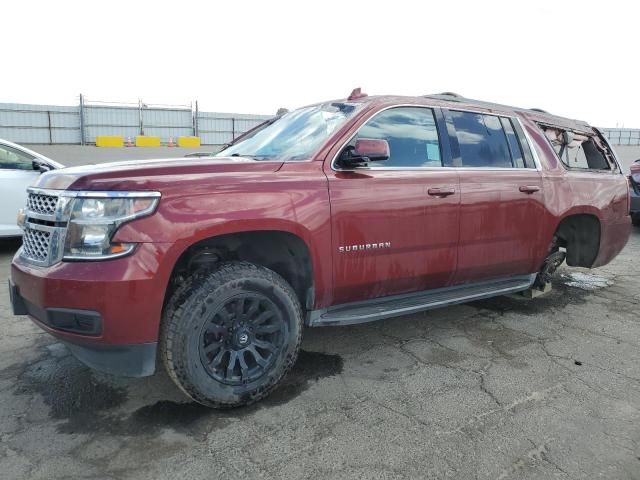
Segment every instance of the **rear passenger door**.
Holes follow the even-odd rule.
[[[460,211],[460,233],[457,270],[454,283],[458,284],[496,278],[532,273],[537,270],[536,255],[540,248],[541,236],[540,226],[545,212],[541,176],[520,124],[517,118],[477,112],[447,110],[445,114],[452,148],[451,166],[456,167],[460,175],[461,204]]]

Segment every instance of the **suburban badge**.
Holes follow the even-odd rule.
[[[345,253],[359,251],[376,249],[391,248],[391,242],[382,242],[378,243],[372,243],[343,246],[338,247],[339,253]]]

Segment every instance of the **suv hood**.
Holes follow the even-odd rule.
[[[205,182],[211,176],[233,176],[249,174],[253,177],[277,171],[284,162],[278,161],[258,161],[242,157],[211,157],[207,158],[182,158],[128,161],[71,167],[46,173],[40,176],[34,187],[54,189],[119,191],[134,190],[162,190],[162,186],[189,183],[195,180]]]

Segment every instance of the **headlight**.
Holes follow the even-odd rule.
[[[159,199],[159,194],[155,192],[147,193],[141,192],[132,193],[118,192],[110,196],[91,197],[91,193],[87,193],[73,199],[69,206],[69,221],[65,244],[63,260],[99,260],[123,256],[131,252],[136,245],[129,243],[112,243],[111,239],[120,225],[125,222],[152,214],[157,206]]]

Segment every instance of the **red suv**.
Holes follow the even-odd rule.
[[[565,258],[569,266],[596,267],[608,263],[622,250],[630,234],[628,183],[602,133],[585,123],[540,112],[471,100],[452,94],[411,97],[388,96],[368,97],[355,90],[349,98],[317,104],[292,111],[252,131],[212,158],[127,162],[65,169],[44,174],[29,191],[28,203],[21,216],[25,242],[13,260],[10,287],[14,313],[31,317],[37,324],[66,343],[74,354],[87,365],[112,373],[140,376],[153,374],[158,355],[179,387],[194,400],[213,407],[229,407],[251,403],[269,394],[296,361],[304,326],[349,325],[534,288],[547,282],[552,272]]]

